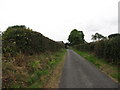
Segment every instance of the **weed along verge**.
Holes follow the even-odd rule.
[[[65,55],[66,51],[65,49],[60,49],[62,50],[53,53],[51,52],[47,52],[40,55],[28,56],[22,58],[25,59],[29,59],[29,62],[26,63],[28,64],[22,63],[22,66],[20,66],[13,62],[14,61],[8,62],[3,62],[4,67],[3,68],[4,73],[3,71],[4,76],[3,78],[9,77],[10,78],[5,81],[4,80],[4,85],[3,85],[4,87],[13,88],[39,88],[43,87],[43,85],[47,83],[47,82],[50,78],[50,77],[53,73],[53,71],[56,67],[63,59],[64,55]]]
[[[118,71],[118,66],[107,62],[107,61],[101,58],[96,57],[95,55],[89,52],[81,51],[79,51],[75,49],[73,49],[74,51],[83,57],[87,60],[92,63],[99,69],[107,75],[116,82],[120,83],[120,73]]]
[[[49,74],[48,79],[43,86],[43,88],[59,88],[60,79],[62,72],[64,64],[64,59],[65,61],[66,53],[61,60],[55,65],[51,71],[50,76]]]
[[[49,76],[53,75],[52,74],[53,69],[57,66],[62,59],[65,54],[66,50],[64,48],[64,43],[59,43],[50,39],[46,37],[40,33],[32,30],[33,29],[28,28],[25,26],[11,26],[13,27],[8,27],[8,29],[7,30],[3,32],[2,37],[3,48],[2,49],[3,53],[2,60],[2,88],[38,88],[43,87],[44,84],[49,80]]]
[[[59,76],[61,72],[60,71],[62,68],[62,66],[64,62],[64,58],[66,51],[67,50],[62,49],[64,50],[62,50],[58,52],[53,55],[49,56],[52,57],[48,59],[51,59],[46,66],[46,69],[43,69],[42,73],[41,71],[41,77],[39,77],[39,79],[34,82],[36,83],[34,83],[29,87],[32,88],[38,88],[36,87],[41,88],[57,88],[58,86],[59,80]]]

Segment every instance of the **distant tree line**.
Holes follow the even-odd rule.
[[[77,41],[74,41],[78,43],[73,44],[75,45],[71,44],[72,48],[73,47],[77,49],[77,50],[84,51],[88,51],[93,53],[97,56],[101,58],[103,58],[109,62],[111,63],[118,64],[120,65],[120,34],[118,33],[109,35],[108,37],[104,37],[104,36],[98,33],[94,34],[96,35],[92,35],[92,40],[94,40],[94,42],[90,42],[90,43],[85,42],[84,38],[80,36],[82,35],[81,34],[77,37],[81,37],[82,41],[82,43],[78,40],[79,38],[78,39],[74,38],[72,39]],[[68,37],[69,42],[72,43],[72,42],[70,41]],[[70,34],[71,36],[71,33]]]
[[[64,46],[44,36],[40,33],[32,30],[33,29],[30,29],[23,25],[19,26],[16,26],[8,27],[7,30],[2,33],[2,39],[3,49],[2,47],[3,51],[3,54],[10,55],[16,55],[18,53],[22,53],[31,55],[33,54],[42,53],[47,51],[51,51],[53,52],[59,50],[59,49],[64,47]]]

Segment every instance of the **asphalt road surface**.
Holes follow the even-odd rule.
[[[73,51],[68,49],[67,51],[67,55],[64,66],[62,74],[60,81],[60,83],[59,87],[62,88],[118,88],[118,84],[116,83],[110,78],[102,72],[95,67],[94,65],[89,62]]]

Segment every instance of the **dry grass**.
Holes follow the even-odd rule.
[[[59,60],[60,62],[61,57],[64,55],[65,51],[66,50],[62,50],[60,51],[52,53],[54,52],[48,52],[36,55],[28,56],[21,54],[16,55],[18,56],[12,57],[3,57],[2,68],[3,73],[2,74],[2,83],[3,81],[2,86],[4,88],[28,88],[28,87],[30,88],[41,87],[41,86],[43,82],[44,78],[42,80],[42,77],[48,78],[47,77],[46,75],[49,75],[51,69],[56,65]]]
[[[62,70],[64,65],[65,55],[63,59],[56,67],[55,67],[52,73],[52,74],[47,82],[43,87],[44,88],[59,88],[60,79],[61,73],[62,75]]]

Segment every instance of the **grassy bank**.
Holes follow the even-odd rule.
[[[89,52],[77,51],[79,50],[73,49],[74,51],[83,57],[87,60],[92,63],[103,72],[106,74],[115,81],[120,83],[120,72],[119,74],[117,65],[114,65],[110,63],[106,62],[106,60],[102,59],[101,59],[97,57],[93,54]]]
[[[64,49],[60,49],[62,50],[52,53],[54,52],[46,52],[41,54],[29,56],[25,56],[21,54],[20,54],[15,57],[7,58],[3,57],[3,67],[4,65],[3,70],[3,88],[39,88],[43,87],[43,86],[49,79],[52,74],[52,72],[57,65],[58,65],[61,60],[63,60],[64,54],[65,56],[66,50]]]
[[[54,69],[52,69],[52,72],[49,79],[43,86],[43,88],[59,88],[60,80],[63,69],[66,56],[66,54],[63,58],[63,60],[62,60],[56,65]]]

